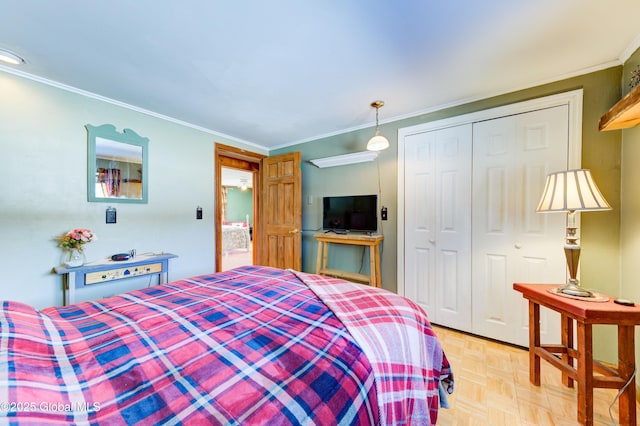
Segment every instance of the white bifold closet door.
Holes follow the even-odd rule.
[[[523,346],[528,346],[528,305],[519,293],[513,290],[513,282],[546,283],[564,283],[566,274],[563,251],[566,215],[562,214],[541,214],[535,212],[547,173],[567,168],[569,148],[568,105],[562,105],[491,119],[404,135],[404,266],[404,295],[421,305],[434,323]],[[550,310],[541,309],[541,340],[555,343],[559,342],[559,317]]]
[[[521,345],[528,345],[528,310],[526,301],[512,288],[513,282],[540,283],[564,283],[566,274],[563,251],[566,214],[559,213],[543,214],[534,211],[542,193],[546,175],[550,172],[566,169],[568,156],[568,106],[564,105],[526,113],[474,123],[473,134],[473,218],[472,223],[473,331],[478,334]],[[559,316],[544,308],[541,312],[541,336],[545,341],[559,342]]]
[[[472,125],[468,124],[439,130],[411,135],[406,137],[405,168],[405,295],[423,307],[433,322],[462,330],[471,331],[471,195]]]

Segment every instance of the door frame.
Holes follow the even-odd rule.
[[[252,252],[253,260],[253,265],[257,263],[258,244],[257,232],[260,228],[260,171],[261,159],[268,157],[265,155],[216,142],[214,152],[215,174],[215,242],[215,271],[219,273],[222,269],[222,185],[221,177],[222,173],[222,167],[234,168],[251,171],[253,175],[253,248]]]
[[[575,90],[484,110],[398,129],[397,190],[397,294],[405,295],[405,228],[404,218],[405,214],[405,193],[404,189],[405,167],[405,148],[404,141],[406,136],[471,123],[563,105],[569,105],[569,133],[568,138],[569,142],[568,163],[568,168],[580,168],[581,164],[582,145],[583,89]]]

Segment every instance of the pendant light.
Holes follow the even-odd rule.
[[[378,116],[379,108],[384,106],[384,101],[378,100],[371,103],[372,107],[376,108],[376,129],[375,134],[369,141],[367,145],[367,150],[372,151],[380,151],[389,148],[389,141],[385,137],[381,135],[379,129]]]

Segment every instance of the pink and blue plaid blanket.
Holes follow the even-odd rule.
[[[338,317],[362,349],[372,366],[376,384],[380,417],[379,424],[390,425],[423,425],[436,423],[439,406],[444,405],[438,397],[453,393],[453,375],[448,361],[424,311],[410,300],[385,290],[323,276],[295,272]]]
[[[293,272],[263,267],[243,267],[236,270],[178,281],[96,301],[38,311],[23,303],[4,301],[0,313],[0,422],[14,424],[279,424],[343,424],[366,425],[413,418],[400,409],[380,415],[380,407],[386,411],[390,406],[380,381],[378,361],[369,359],[366,351],[336,315]],[[423,380],[436,386],[440,377],[434,367]],[[431,408],[438,395],[424,394]],[[396,391],[402,386],[397,378],[390,378]],[[446,358],[439,358],[444,368],[440,372],[447,372]]]

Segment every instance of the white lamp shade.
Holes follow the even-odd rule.
[[[380,151],[389,148],[389,142],[384,136],[380,135],[379,131],[376,131],[376,134],[369,141],[366,148],[370,151]]]
[[[547,176],[544,191],[536,210],[538,212],[558,212],[598,210],[610,210],[611,208],[597,187],[589,170],[585,169],[578,169],[552,173]]]

